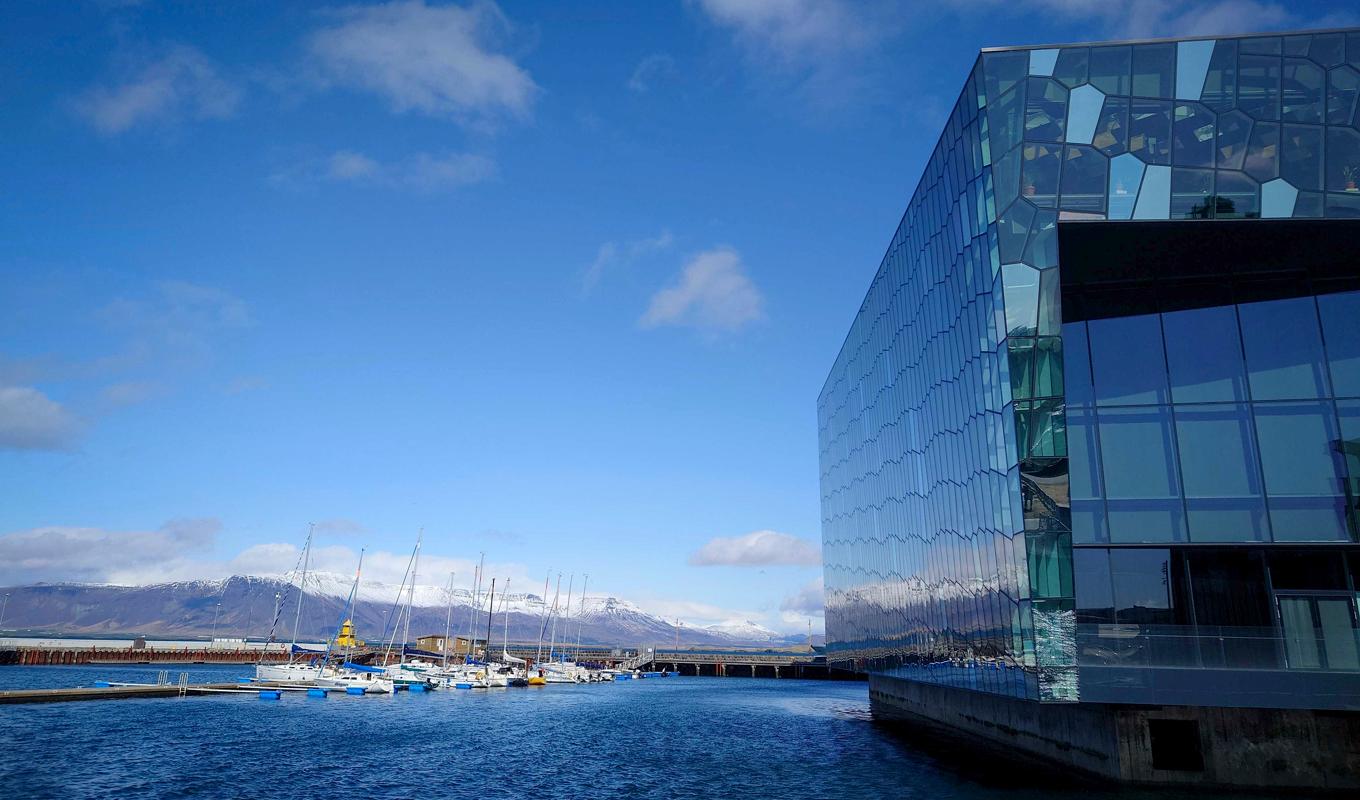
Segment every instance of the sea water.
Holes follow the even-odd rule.
[[[866,684],[772,679],[667,677],[605,684],[571,685],[316,698],[292,692],[273,702],[248,694],[0,706],[0,798],[508,798],[633,798],[684,799],[915,798],[934,800],[1075,800],[1087,798],[1181,798],[1181,793],[1119,791],[1075,781],[1061,773],[995,758],[959,744],[905,738],[894,728],[871,719]],[[0,667],[0,689],[90,685],[96,680],[156,682],[159,667]],[[172,683],[185,671],[192,683],[231,681],[250,673],[249,667],[167,667]],[[1196,791],[1196,800],[1227,797]]]

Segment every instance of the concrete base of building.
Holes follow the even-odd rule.
[[[942,731],[1017,755],[1037,758],[1107,780],[1146,785],[1206,785],[1258,789],[1352,792],[1360,789],[1360,712],[1215,707],[1040,703],[873,674],[868,680],[874,717]]]

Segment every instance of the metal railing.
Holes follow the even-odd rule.
[[[1360,630],[1318,631],[1301,635],[1287,634],[1273,628],[1249,627],[1206,627],[1192,628],[1184,626],[1079,624],[1076,632],[1077,664],[1085,667],[1179,668],[1353,672],[1360,673]]]

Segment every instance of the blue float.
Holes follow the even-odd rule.
[[[470,683],[463,683],[455,683],[455,689],[472,689],[474,686]]]
[[[98,680],[94,682],[94,688],[111,688],[111,683],[107,681],[103,680]]]
[[[346,693],[350,695],[361,695],[365,694],[365,688],[361,686],[350,686],[346,688]]]
[[[326,690],[319,688],[309,688],[307,691],[307,696],[312,697],[318,697],[325,698],[327,694]]]
[[[266,700],[277,700],[281,698],[283,692],[276,690],[259,690],[259,699]]]
[[[409,691],[414,692],[424,692],[427,690],[427,686],[422,683],[418,683],[409,685]]]

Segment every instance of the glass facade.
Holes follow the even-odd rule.
[[[1360,217],[1360,30],[1295,35],[988,51],[977,60],[818,399],[828,643],[833,658],[854,660],[869,671],[1033,700],[1080,701],[1090,667],[1117,665],[1349,670],[1356,638],[1357,499],[1360,495],[1360,292],[1343,292],[1064,322],[1058,258],[1059,221]],[[1327,555],[1344,581],[1290,590],[1274,579],[1287,560]],[[1203,644],[1211,633],[1220,644],[1216,655]],[[1223,646],[1225,627],[1242,633]]]

